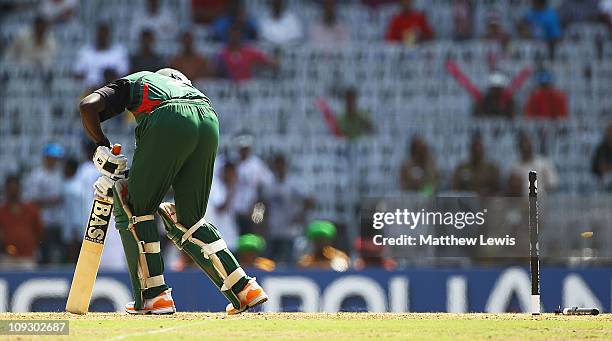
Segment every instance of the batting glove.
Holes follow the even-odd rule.
[[[98,146],[93,158],[94,165],[102,174],[110,178],[117,179],[125,177],[125,173],[127,168],[127,158],[123,154],[115,155],[111,152],[111,149],[105,146]]]
[[[108,177],[104,175],[102,175],[94,182],[93,187],[95,192],[94,194],[95,196],[106,200],[112,203],[113,199],[113,188],[115,181]]]

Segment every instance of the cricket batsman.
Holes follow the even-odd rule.
[[[217,228],[204,220],[213,174],[214,165],[219,138],[219,125],[217,115],[209,99],[192,85],[190,80],[177,70],[166,68],[155,72],[138,72],[117,80],[93,92],[80,102],[80,111],[84,127],[88,135],[98,146],[93,159],[95,165],[102,174],[94,186],[97,195],[113,201],[116,225],[121,238],[130,274],[134,300],[126,305],[126,311],[131,314],[173,314],[176,310],[169,287],[164,280],[164,266],[160,249],[160,237],[154,221],[154,212],[158,212],[162,219],[169,239],[180,249],[187,253],[209,277],[229,301],[226,310],[228,314],[237,314],[266,301],[268,297],[255,280],[247,275],[228,248]],[[127,110],[134,114],[137,124],[135,131],[136,147],[128,178],[126,156],[111,153],[110,143],[101,128],[101,123]],[[161,203],[171,185],[175,194],[175,203]]]

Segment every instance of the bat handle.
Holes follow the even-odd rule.
[[[112,145],[111,151],[113,155],[117,155],[121,154],[121,150],[122,148],[121,144],[117,144],[119,143]],[[112,189],[109,189],[107,195],[112,197],[113,193],[112,194]]]
[[[117,143],[112,146],[111,151],[114,155],[119,155],[121,153],[122,145]]]

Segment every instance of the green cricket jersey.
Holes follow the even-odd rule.
[[[172,99],[198,99],[209,101],[205,95],[193,86],[170,77],[147,71],[143,71],[126,76],[111,83],[95,91],[105,99],[106,105],[104,110],[100,115],[101,122],[113,117],[121,113],[126,109],[133,113],[139,123],[145,115],[150,113],[165,101]]]
[[[194,226],[205,214],[213,178],[214,166],[219,138],[219,124],[217,116],[206,96],[189,84],[171,77],[151,72],[138,72],[119,79],[95,91],[104,98],[105,107],[100,116],[101,122],[121,113],[126,109],[134,113],[139,126],[135,129],[136,145],[128,179],[128,201],[134,217],[155,214],[171,187],[174,191],[177,219],[186,227]],[[138,243],[159,243],[160,237],[157,225],[153,220],[140,221],[130,226],[129,217],[121,205],[115,205],[116,225],[123,243],[131,279],[136,308],[142,307],[143,299],[152,299],[169,288],[165,282],[149,287],[146,278],[157,278],[164,273],[164,263],[160,252],[147,252],[143,259]],[[244,275],[227,289],[224,277],[202,251],[201,245],[182,240],[182,234],[172,223],[165,226],[170,237],[204,270],[236,309],[241,307],[237,295],[252,278]],[[217,228],[206,222],[192,233],[193,238],[208,244],[218,241],[222,238]],[[230,250],[224,249],[215,252],[225,274],[233,274],[240,266]]]

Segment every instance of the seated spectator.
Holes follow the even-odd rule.
[[[5,179],[4,190],[4,201],[0,205],[0,247],[0,264],[4,270],[13,267],[21,269],[33,269],[36,264],[36,255],[42,236],[43,228],[38,208],[35,204],[22,201],[21,196],[21,187],[20,178],[15,175],[10,175]]]
[[[167,40],[174,39],[177,33],[178,24],[177,19],[169,10],[161,8],[159,0],[146,0],[145,8],[138,10],[139,15],[134,16],[131,22],[131,37],[137,39],[144,30],[153,32],[155,36],[162,40]]]
[[[332,246],[334,240],[336,236],[336,229],[333,223],[326,221],[317,220],[310,223],[307,229],[307,237],[311,243],[312,251],[303,255],[298,261],[298,266],[303,268],[316,269],[329,269],[341,272],[348,270],[350,260],[347,254],[337,249]]]
[[[473,115],[477,117],[498,117],[511,119],[515,116],[514,100],[512,96],[508,96],[504,94],[508,81],[506,76],[499,72],[493,72],[489,77],[489,85],[484,95],[475,101],[473,111]]]
[[[459,40],[466,40],[472,38],[473,28],[473,19],[474,5],[472,0],[456,0],[452,2],[453,31],[453,35],[454,39]]]
[[[226,0],[191,0],[191,10],[192,18],[193,22],[200,24],[208,24],[212,22],[224,13],[226,5]]]
[[[148,71],[155,72],[165,66],[161,56],[155,52],[155,37],[153,31],[147,29],[140,32],[139,47],[136,51],[137,52],[130,57],[130,72],[132,73],[140,71]]]
[[[267,42],[276,45],[285,45],[297,42],[302,39],[303,35],[302,25],[296,15],[292,12],[286,10],[284,0],[269,0],[270,7],[269,12],[262,17],[259,24],[261,38]]]
[[[510,173],[507,179],[505,187],[504,196],[509,197],[520,197],[524,196],[526,191],[524,187],[525,187],[525,182],[524,184],[525,177],[521,176],[517,173]]]
[[[194,45],[192,32],[186,31],[181,34],[181,52],[168,63],[170,67],[180,71],[187,77],[193,81],[205,78],[211,75],[209,64],[206,58],[198,52]]]
[[[482,92],[460,68],[458,64],[452,60],[448,60],[446,64],[446,68],[448,72],[457,82],[462,87],[466,90],[469,95],[473,98],[474,104],[472,112],[476,116],[491,116],[511,118],[514,114],[514,105],[513,96],[522,86],[532,73],[532,70],[528,67],[524,68],[509,81],[507,79],[505,75],[498,71],[493,71],[489,76],[489,84],[484,94]]]
[[[530,93],[525,106],[525,116],[528,118],[551,119],[560,119],[568,117],[567,106],[567,100],[564,92],[554,87],[553,80],[553,75],[547,71],[538,71],[535,76],[538,85]]]
[[[62,196],[63,176],[59,164],[64,154],[63,148],[59,144],[49,143],[44,146],[42,165],[34,169],[26,181],[27,187],[25,193],[27,198],[40,207],[43,226],[43,236],[40,256],[41,263],[46,264],[64,262],[65,246],[62,239],[62,227],[64,223],[62,216]]]
[[[531,38],[539,39],[544,41],[553,42],[561,38],[561,28],[557,12],[552,8],[548,6],[548,0],[532,0],[532,7],[524,17],[523,22],[528,30],[527,32]]]
[[[254,234],[247,234],[240,236],[238,243],[237,254],[239,262],[243,268],[250,268],[269,272],[275,270],[277,264],[272,260],[261,256],[266,248],[266,242],[261,236]]]
[[[474,192],[481,196],[493,196],[498,194],[500,178],[497,166],[492,162],[487,160],[484,146],[481,138],[479,134],[475,134],[472,138],[469,159],[461,163],[454,171],[452,189],[459,191],[467,191]]]
[[[600,0],[563,0],[557,11],[562,26],[566,27],[572,23],[579,22],[604,22],[604,16],[599,6]]]
[[[81,201],[79,206],[81,210],[80,216],[81,221],[86,221],[89,217],[91,207],[94,197],[94,191],[91,190],[95,182],[100,175],[100,173],[92,161],[94,156],[97,145],[87,138],[82,140],[82,145],[81,145],[83,160],[79,166],[75,177],[76,177],[80,187],[83,191],[81,197]]]
[[[269,254],[277,261],[285,263],[293,263],[294,259],[293,254],[294,242],[296,238],[303,235],[306,215],[309,209],[313,207],[313,202],[301,188],[297,184],[297,180],[287,175],[287,162],[284,155],[278,153],[274,159],[272,164],[274,176],[273,181],[263,187],[262,196],[263,201],[266,206],[267,232],[267,239],[269,240],[270,248]]]
[[[74,159],[67,159],[64,165],[63,174],[62,205],[62,214],[63,218],[62,231],[62,239],[65,246],[66,244],[66,262],[73,263],[77,261],[83,235],[83,228],[82,203],[83,191],[91,189],[81,187],[80,179],[76,176],[79,165],[78,161]]]
[[[603,16],[603,21],[607,24],[609,29],[612,29],[612,0],[600,0],[599,7],[600,10]]]
[[[424,13],[413,8],[412,0],[400,0],[401,5],[400,12],[392,18],[388,26],[386,34],[386,40],[390,42],[401,43],[408,45],[412,45],[424,41],[432,39],[434,35],[432,30]]]
[[[378,10],[380,6],[388,5],[389,4],[393,3],[397,3],[397,0],[361,0],[361,3],[365,6],[369,7],[370,10]]]
[[[74,18],[74,17],[77,12],[79,3],[78,0],[42,0],[39,6],[39,10],[42,16],[51,23],[56,23],[67,22]]]
[[[232,28],[239,28],[240,38],[245,41],[257,40],[258,34],[255,21],[249,16],[241,0],[228,0],[226,7],[225,14],[213,22],[211,26],[211,31],[213,40],[228,43],[230,39],[230,32]]]
[[[597,147],[593,156],[592,163],[592,173],[603,181],[604,185],[608,190],[612,190],[612,121],[608,125],[608,126],[604,137]]]
[[[230,250],[236,250],[239,233],[236,218],[236,214],[234,206],[235,195],[237,188],[237,171],[234,163],[228,161],[223,164],[221,172],[215,175],[212,184],[205,216],[207,220],[218,228]]]
[[[110,27],[107,23],[102,23],[97,26],[95,42],[93,46],[89,45],[83,46],[78,52],[74,67],[74,71],[76,76],[84,79],[85,85],[92,88],[101,86],[104,79],[104,71],[108,69],[112,70],[121,77],[127,74],[129,70],[129,63],[127,51],[121,44],[112,44]]]
[[[521,179],[520,183],[522,188],[523,195],[527,195],[528,191],[528,175],[530,171],[535,170],[538,175],[538,190],[540,193],[557,189],[559,182],[559,175],[553,163],[545,157],[534,154],[531,139],[526,135],[521,133],[518,137],[517,147],[520,156],[518,161],[511,167],[510,176],[513,177],[517,177]]]
[[[320,20],[311,25],[309,32],[309,42],[314,46],[322,48],[335,48],[346,45],[350,38],[350,30],[348,26],[338,20],[335,5],[336,4],[335,0],[324,0],[321,2],[322,16]]]
[[[353,268],[358,271],[370,268],[379,269],[384,269],[388,271],[393,271],[397,266],[397,262],[393,259],[384,255],[384,246],[379,244],[378,245],[374,243],[371,237],[361,237],[355,244],[355,249],[360,256],[354,261]]]
[[[486,23],[485,34],[484,38],[490,40],[494,40],[503,43],[510,38],[508,33],[504,30],[501,18],[499,13],[495,12],[491,12],[486,15]]]
[[[358,93],[356,88],[351,87],[346,90],[345,95],[345,110],[343,115],[338,120],[338,125],[343,136],[351,140],[359,138],[359,137],[373,133],[374,129],[367,112],[359,109],[358,104]]]
[[[438,185],[438,174],[434,158],[430,153],[427,143],[420,137],[416,136],[412,138],[410,146],[410,157],[402,163],[400,171],[400,186],[402,190],[411,191],[418,191],[424,194],[429,195],[433,194],[436,190]]]
[[[220,74],[225,77],[237,82],[248,80],[252,78],[257,70],[263,67],[274,68],[278,65],[274,59],[256,47],[243,44],[241,36],[241,29],[237,26],[233,26],[229,31],[229,41],[226,47],[222,49],[218,57]]]
[[[491,69],[497,68],[499,63],[509,57],[508,50],[510,43],[510,35],[504,30],[499,13],[495,12],[487,13],[486,20],[486,26],[484,39],[496,43],[498,49],[487,52],[487,61]]]
[[[36,17],[32,23],[31,27],[24,30],[18,34],[7,48],[6,55],[6,59],[10,62],[23,64],[29,66],[47,68],[52,67],[56,54],[57,46],[54,38],[51,32],[49,32],[47,21],[41,17]]]
[[[263,160],[252,152],[253,137],[248,134],[242,134],[237,137],[235,142],[238,149],[237,171],[238,179],[233,207],[236,212],[240,235],[254,232],[254,226],[252,216],[255,209],[256,203],[260,202],[262,190],[273,182],[274,177],[271,171]]]

